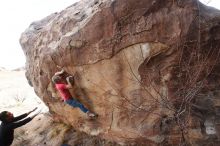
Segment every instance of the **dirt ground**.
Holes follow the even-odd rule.
[[[34,92],[33,88],[29,85],[25,77],[25,71],[0,71],[0,81],[1,79],[0,86],[0,111],[4,111],[5,110],[12,112],[16,116],[20,114],[24,113],[34,108],[35,107],[39,107],[37,108],[42,109],[43,112],[47,112],[48,110],[47,108],[40,99]]]

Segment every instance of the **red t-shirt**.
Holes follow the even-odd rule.
[[[69,99],[71,99],[71,95],[67,87],[66,86],[68,85],[60,83],[59,84],[55,84],[56,89],[58,90],[63,100],[65,101]]]

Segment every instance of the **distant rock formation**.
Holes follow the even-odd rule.
[[[96,135],[122,144],[155,145],[177,145],[181,143],[187,145],[200,145],[213,144],[220,139],[220,61],[219,57],[220,39],[220,11],[210,7],[205,6],[196,0],[175,0],[171,1],[159,0],[83,0],[72,5],[59,13],[55,13],[39,21],[32,23],[28,29],[21,35],[20,42],[26,57],[26,76],[38,95],[47,104],[51,113],[57,116],[64,122],[71,124],[74,128],[92,135]],[[75,76],[76,89],[72,91],[73,95],[99,115],[97,120],[90,121],[78,110],[65,105],[59,100],[59,96],[55,91],[51,79],[54,73],[60,69],[56,66],[61,66],[70,74]]]
[[[18,67],[20,68],[13,69],[13,71],[25,71],[25,67]]]
[[[5,67],[0,67],[0,71],[25,71],[25,67],[19,67],[15,69],[12,69],[12,70],[4,68]]]
[[[0,67],[0,71],[5,71],[7,70],[3,67]]]

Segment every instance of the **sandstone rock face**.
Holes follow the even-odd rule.
[[[20,42],[26,57],[26,76],[29,82],[34,88],[36,93],[48,106],[52,114],[81,131],[123,144],[154,145],[176,145],[181,143],[187,145],[216,144],[220,137],[220,75],[219,53],[220,25],[220,11],[203,5],[196,0],[172,0],[168,1],[160,0],[83,0],[59,12],[51,15],[37,22],[33,22],[20,38]],[[73,108],[61,102],[59,95],[55,90],[50,78],[60,69],[56,66],[61,66],[69,75],[75,75],[75,88],[70,92],[90,109],[100,116],[95,120],[88,120],[85,115],[78,109]]]

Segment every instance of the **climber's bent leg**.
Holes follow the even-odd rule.
[[[89,110],[81,103],[74,99],[71,99],[64,101],[71,106],[74,107],[76,107],[81,108],[79,109],[85,113],[87,113]]]

